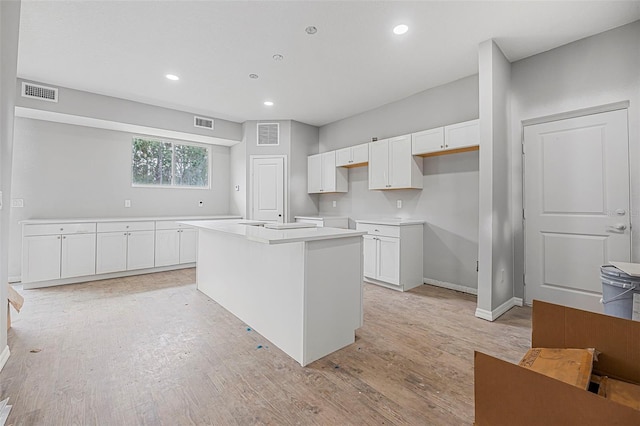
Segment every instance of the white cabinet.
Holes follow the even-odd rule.
[[[197,231],[182,224],[172,221],[157,221],[156,226],[155,251],[155,266],[157,267],[182,264],[195,262],[197,250]]]
[[[66,223],[64,224],[47,224],[27,225],[23,227],[22,279],[23,283],[44,281],[90,275],[95,274],[95,258],[96,242],[95,235],[96,223]]]
[[[356,229],[369,232],[363,238],[363,254],[364,262],[363,273],[365,281],[402,291],[406,291],[423,283],[423,223],[419,221],[399,221],[357,221]]]
[[[411,139],[411,135],[404,135],[402,136],[377,141],[369,143],[369,189],[404,189],[409,188],[422,189],[422,161],[413,157],[412,152]]]
[[[308,193],[348,192],[348,170],[343,168],[336,168],[336,151],[332,151],[314,155],[308,157]]]
[[[295,216],[295,222],[302,223],[307,223],[314,224],[318,227],[326,227],[341,228],[348,229],[349,227],[348,221],[349,221],[348,217],[344,216],[327,216],[323,217],[311,216]]]
[[[448,154],[475,150],[479,149],[479,119],[464,122],[433,129],[423,131],[412,134],[412,151],[413,155],[428,156]]]
[[[145,221],[143,222],[110,222],[98,223],[97,233],[96,273],[100,274],[130,270],[154,268],[154,255],[155,225],[153,221]]]
[[[368,161],[369,152],[368,143],[364,143],[366,144],[362,144],[341,149],[336,151],[336,167],[353,167],[366,165]]]

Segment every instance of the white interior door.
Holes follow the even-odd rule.
[[[611,260],[630,261],[631,246],[630,200],[627,118],[627,110],[614,111],[529,126],[524,127],[525,237],[525,300],[528,304],[537,299],[602,313],[603,308],[599,301],[602,289],[599,267]]]
[[[253,158],[252,163],[252,218],[256,220],[280,222],[284,221],[284,157],[270,157],[268,158]]]

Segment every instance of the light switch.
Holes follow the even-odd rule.
[[[335,200],[333,200],[332,205],[334,208],[337,207],[337,201]]]
[[[402,200],[397,200],[397,207],[398,209],[402,208]]]
[[[204,204],[202,200],[201,199],[198,203],[198,204],[199,207],[203,207],[203,203]]]
[[[11,207],[14,208],[23,208],[24,206],[24,200],[22,199],[12,199],[11,202]]]
[[[235,185],[234,189],[236,190],[234,191],[239,191],[240,190],[240,186],[239,185]]]
[[[125,200],[124,203],[124,207],[126,208],[130,208],[131,206],[131,200]]]

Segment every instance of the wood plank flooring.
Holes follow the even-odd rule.
[[[514,308],[494,323],[475,318],[476,297],[425,285],[404,294],[365,283],[364,296],[364,326],[358,330],[355,343],[304,368],[195,288],[195,269],[175,271],[50,288],[20,291],[26,298],[22,313],[14,314],[9,337],[11,356],[0,375],[0,400],[9,397],[13,408],[7,425],[402,425],[469,425],[473,423],[473,350],[478,350],[517,363],[530,345],[530,308]]]

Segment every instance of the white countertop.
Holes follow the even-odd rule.
[[[423,224],[426,222],[423,220],[410,219],[396,218],[383,218],[379,219],[365,219],[355,220],[356,223],[367,224],[384,225],[399,226],[414,225],[419,224]]]
[[[310,227],[295,229],[283,229],[279,230],[244,224],[237,220],[199,220],[197,221],[180,221],[180,223],[205,230],[224,233],[246,238],[246,239],[267,244],[277,244],[332,239],[359,236],[366,234],[366,232],[346,229],[336,228]]]
[[[295,216],[295,219],[304,219],[313,220],[332,219],[348,219],[348,217],[346,216],[335,216],[326,215],[322,216]]]
[[[200,220],[216,220],[241,219],[241,216],[235,215],[211,215],[207,216],[169,216],[139,217],[100,218],[83,218],[61,219],[35,219],[23,220],[18,223],[23,224],[38,224],[61,223],[81,223],[114,222],[128,222],[151,221],[161,221],[165,220],[169,221]]]

